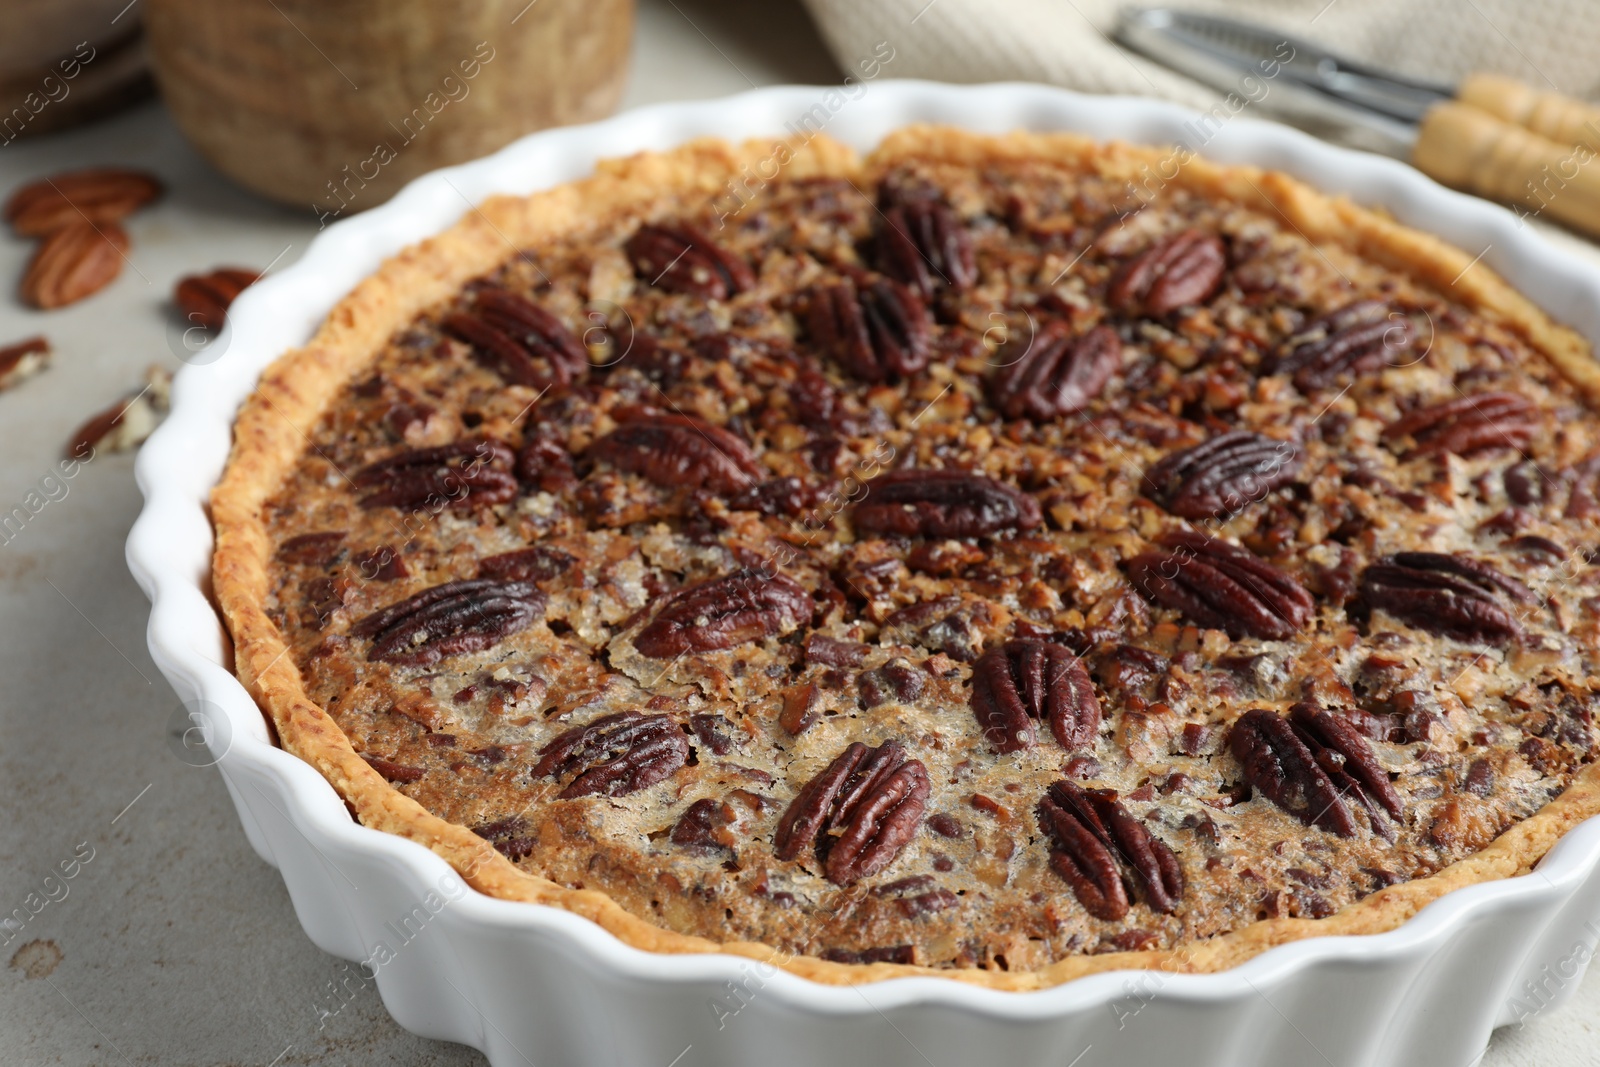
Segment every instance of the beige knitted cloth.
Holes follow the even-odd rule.
[[[847,73],[857,73],[885,42],[894,52],[880,75],[964,82],[1017,80],[1047,82],[1087,92],[1156,96],[1191,105],[1210,106],[1217,93],[1109,42],[1119,3],[1107,0],[804,0],[836,59]],[[1473,71],[1493,71],[1590,100],[1600,94],[1600,5],[1591,0],[1174,0],[1169,4],[1268,25],[1397,72],[1453,83]]]

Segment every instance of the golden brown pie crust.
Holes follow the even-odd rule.
[[[474,832],[430,814],[369,766],[329,715],[310,699],[282,635],[265,610],[272,549],[261,512],[300,457],[321,414],[339,389],[363,370],[395,331],[522,249],[622,216],[651,218],[656,205],[691,192],[715,198],[747,168],[773,158],[776,142],[754,141],[738,146],[703,140],[672,151],[604,162],[590,178],[524,198],[497,197],[468,213],[454,228],[397,254],[338,304],[309,344],[276,360],[239,413],[230,463],[211,500],[217,540],[212,573],[215,593],[233,639],[236,673],[269,717],[284,748],[318,768],[367,826],[399,835],[430,848],[487,896],[558,906],[592,920],[631,946],[658,952],[723,952],[766,961],[818,982],[848,984],[909,975],[937,975],[1001,990],[1040,989],[1091,973],[1126,967],[1209,973],[1243,962],[1268,948],[1310,936],[1373,933],[1393,929],[1440,895],[1463,886],[1526,873],[1571,827],[1600,811],[1600,765],[1585,766],[1562,795],[1509,829],[1480,851],[1428,877],[1387,887],[1323,919],[1269,918],[1210,940],[1169,949],[1070,957],[1036,971],[944,970],[890,963],[846,964],[791,954],[759,943],[717,943],[663,929],[635,916],[599,891],[570,889],[520,869]],[[1600,402],[1600,373],[1583,338],[1559,325],[1464,252],[1341,198],[1329,198],[1282,174],[1191,159],[1172,182],[1203,196],[1226,199],[1273,214],[1318,246],[1340,246],[1434,286],[1523,337],[1593,403]],[[824,137],[782,147],[786,176],[847,176],[867,182],[906,158],[972,164],[1031,159],[1093,166],[1105,175],[1138,181],[1144,168],[1161,165],[1163,150],[1097,142],[1066,134],[984,137],[944,128],[918,127],[900,130],[865,159]]]

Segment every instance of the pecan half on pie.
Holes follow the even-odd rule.
[[[594,178],[523,199],[501,199],[393,261],[349,295],[311,345],[274,365],[238,420],[236,453],[216,497],[216,587],[236,643],[238,669],[290,748],[327,774],[361,821],[433,847],[484,893],[570,908],[645,949],[742,952],[831,983],[926,971],[1019,990],[1118,965],[1214,971],[1292,937],[1389,929],[1448,888],[1523,873],[1596,801],[1595,676],[1600,610],[1600,432],[1588,346],[1456,249],[1276,175],[1193,162],[1154,194],[1133,180],[1160,152],[1051,136],[984,137],[913,128],[861,159],[837,144],[707,144],[605,164]]]

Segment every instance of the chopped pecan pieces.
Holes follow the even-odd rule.
[[[1114,790],[1098,789],[1087,790],[1064,778],[1053,784],[1037,806],[1038,823],[1051,841],[1050,864],[1072,887],[1077,898],[1093,916],[1108,921],[1122,921],[1131,905],[1120,867],[1127,867],[1130,880],[1153,910],[1169,913],[1176,909],[1185,889],[1182,869],[1173,851],[1121,805]]]
[[[276,558],[283,563],[325,566],[332,562],[340,550],[346,535],[344,531],[318,531],[297,535],[285,540],[278,548]]]
[[[813,344],[857,379],[873,383],[917,373],[928,365],[931,327],[926,307],[908,288],[887,278],[877,277],[858,283],[848,278],[834,284],[818,286],[810,290],[805,302],[807,332]]]
[[[711,798],[702,798],[689,806],[672,828],[668,836],[672,844],[697,852],[719,851],[729,846],[721,838],[732,819],[732,813],[722,804]]]
[[[690,716],[689,723],[692,733],[702,746],[715,755],[721,756],[726,755],[734,749],[736,743],[729,733],[733,726],[724,716],[714,714],[703,713]]]
[[[590,446],[589,455],[611,463],[619,469],[643,475],[652,482],[667,487],[703,488],[720,493],[743,489],[752,485],[766,472],[747,445],[729,430],[687,416],[655,415],[628,422]]]
[[[1264,497],[1271,491],[1293,480],[1304,460],[1300,449],[1294,442],[1280,440],[1243,429],[1217,435],[1195,446],[1167,455],[1144,475],[1144,492],[1174,515],[1191,519],[1227,518]]]
[[[765,638],[810,620],[813,609],[812,595],[787,576],[760,568],[744,568],[721,577],[676,591],[665,599],[653,619],[638,632],[632,644],[640,653],[651,658],[670,659],[687,653],[720,650]]]
[[[690,805],[668,833],[671,843],[694,853],[707,854],[731,851],[737,848],[743,839],[749,816],[761,816],[768,804],[766,798],[744,789],[734,789],[722,799],[703,798]]]
[[[902,660],[895,660],[883,666],[863,672],[857,677],[857,686],[862,704],[870,709],[889,702],[908,703],[915,701],[922,693],[926,684],[926,673],[910,666]]]
[[[782,709],[778,717],[779,725],[789,734],[798,736],[815,724],[821,715],[819,686],[814,683],[802,683],[785,689]]]
[[[1402,365],[1412,344],[1413,332],[1408,321],[1386,303],[1373,300],[1360,300],[1337,309],[1315,320],[1286,344],[1284,352],[1273,369],[1275,373],[1290,375],[1298,388],[1305,392],[1331,387],[1343,377],[1366,375],[1387,365]]]
[[[361,577],[373,581],[393,581],[408,577],[409,572],[404,559],[392,544],[383,544],[356,556],[354,562]]]
[[[516,475],[522,483],[547,493],[560,493],[574,488],[578,483],[572,456],[564,444],[550,436],[530,432],[517,456]]]
[[[819,954],[821,959],[831,962],[866,965],[884,963],[909,965],[914,963],[916,958],[915,946],[909,944],[876,947],[859,950],[852,950],[834,947],[826,949]]]
[[[402,784],[411,783],[421,780],[425,774],[424,768],[401,764],[378,756],[363,754],[362,758],[376,771],[388,781]]]
[[[1600,453],[1586,458],[1572,466],[1572,485],[1565,509],[1565,517],[1574,519],[1586,520],[1600,514]],[[1530,503],[1535,499],[1542,499],[1546,485],[1553,480],[1541,471],[1536,470],[1526,478],[1528,485],[1525,491]],[[1512,493],[1514,468],[1506,474],[1506,484],[1508,495]]]
[[[470,312],[452,312],[440,322],[445,332],[471,346],[476,357],[511,383],[541,390],[566,385],[589,370],[588,354],[580,342],[557,317],[524,297],[505,289],[487,288],[478,291]]]
[[[511,472],[514,456],[508,445],[490,439],[464,439],[445,446],[406,450],[362,468],[351,478],[357,488],[370,491],[360,501],[362,507],[426,508],[431,511],[487,506],[507,502],[517,494],[517,480]]]
[[[1100,394],[1122,362],[1122,343],[1113,329],[1100,325],[1075,338],[1068,323],[1061,320],[1050,320],[1022,345],[1020,353],[1004,348],[997,357],[1003,366],[989,381],[989,393],[993,403],[1007,418],[1026,418],[1042,422],[1079,411]]]
[[[53,355],[53,347],[45,336],[35,336],[0,348],[0,391],[11,388],[47,367]]]
[[[799,477],[790,476],[766,480],[748,487],[728,498],[728,506],[734,510],[751,510],[774,516],[796,517],[820,503],[828,495],[824,488],[806,485]]]
[[[1394,841],[1394,830],[1381,815],[1385,812],[1396,821],[1404,816],[1404,805],[1366,739],[1347,719],[1317,705],[1303,701],[1293,706],[1288,720],[1265,708],[1245,712],[1230,729],[1228,745],[1242,766],[1246,782],[1308,826],[1317,826],[1344,837],[1353,837],[1358,828],[1346,797],[1361,802],[1374,833]]]
[[[1461,788],[1464,791],[1480,797],[1487,797],[1492,795],[1496,777],[1494,769],[1484,758],[1478,758],[1473,761],[1469,767]]]
[[[961,899],[957,894],[947,889],[937,888],[921,894],[900,897],[896,901],[896,906],[907,919],[916,919],[923,915],[935,913],[959,906]]]
[[[1007,484],[985,476],[964,471],[912,469],[887,472],[866,483],[866,495],[854,510],[854,526],[860,531],[909,537],[964,538],[987,536],[1007,531],[1028,531],[1038,526],[1043,516],[1035,498]]]
[[[775,853],[780,860],[795,860],[808,845],[825,851],[824,868],[828,880],[846,887],[887,867],[910,840],[919,828],[931,785],[925,768],[919,760],[906,760],[902,744],[890,739],[874,749],[860,742],[853,743],[820,774],[802,788],[781,817],[774,839]]]
[[[875,234],[876,263],[882,272],[926,298],[931,298],[941,286],[957,290],[969,289],[978,277],[970,235],[946,203],[933,197],[921,197],[891,204],[881,212]]]
[[[1234,638],[1249,636],[1270,639],[1286,639],[1306,627],[1314,617],[1315,603],[1310,593],[1293,577],[1235,545],[1191,531],[1172,531],[1158,540],[1167,550],[1141,553],[1126,563],[1132,585],[1157,603],[1174,608],[1199,625],[1225,631]]]
[[[474,833],[488,841],[500,852],[512,861],[517,861],[531,854],[537,842],[537,835],[529,834],[526,820],[519,816],[511,816],[473,828]]]
[[[1036,738],[1035,720],[1047,720],[1058,743],[1069,751],[1092,747],[1101,718],[1101,709],[1091,681],[1079,657],[1066,647],[1040,640],[1024,639],[1009,641],[986,652],[973,667],[971,707],[985,738],[1001,754],[1031,748]]]
[[[1484,449],[1507,448],[1521,452],[1526,448],[1539,428],[1540,413],[1530,400],[1516,393],[1497,392],[1464,396],[1417,409],[1388,424],[1381,433],[1386,441],[1411,440],[1413,447],[1409,454],[1448,452],[1465,456]]]
[[[560,549],[547,545],[538,545],[485,558],[479,561],[477,577],[503,581],[534,582],[546,581],[565,573],[576,561],[575,557]]]
[[[724,300],[755,286],[755,277],[748,264],[739,256],[721,247],[698,229],[686,224],[670,226],[642,225],[625,244],[625,250],[639,277],[655,288],[711,300]]]
[[[1547,495],[1556,484],[1556,480],[1535,461],[1523,459],[1506,468],[1502,475],[1502,482],[1507,498],[1514,504],[1521,507],[1529,507],[1543,503]],[[1597,461],[1600,457],[1591,457],[1573,466],[1575,473],[1588,470],[1591,480],[1597,469]]]
[[[151,365],[146,371],[146,384],[143,388],[97,413],[77,429],[69,440],[65,451],[68,456],[80,460],[90,458],[99,450],[118,452],[136,448],[153,432],[170,406],[171,372],[158,365]]]
[[[1467,642],[1500,645],[1511,643],[1521,632],[1520,622],[1504,601],[1510,599],[1531,604],[1538,600],[1530,589],[1487,564],[1464,556],[1427,552],[1403,552],[1380,558],[1362,573],[1359,593],[1368,607],[1381,609],[1407,624],[1431,633]]]
[[[817,663],[833,667],[856,667],[861,665],[872,646],[857,642],[839,640],[822,634],[809,634],[804,645],[807,664]]]
[[[540,750],[540,759],[531,772],[536,777],[572,778],[559,795],[560,800],[596,795],[620,797],[648,787],[666,779],[687,763],[690,749],[686,734],[669,716],[623,712],[605,716],[565,732]]]
[[[475,579],[449,582],[421,592],[357,621],[351,628],[352,635],[374,639],[367,659],[405,666],[428,666],[446,657],[481,651],[530,626],[544,612],[545,596],[528,583]]]
[[[1194,230],[1186,230],[1163,239],[1119,267],[1112,277],[1107,293],[1108,304],[1120,314],[1162,317],[1183,307],[1206,303],[1221,288],[1227,269],[1226,251],[1220,238]]]

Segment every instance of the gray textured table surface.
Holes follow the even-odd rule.
[[[144,650],[145,601],[123,566],[123,540],[140,506],[129,455],[104,455],[86,466],[0,552],[0,912],[47,900],[21,929],[0,931],[0,1055],[3,1064],[245,1065],[483,1063],[472,1049],[417,1039],[391,1021],[370,986],[327,1019],[328,984],[348,977],[344,964],[314,948],[300,930],[278,875],[250,851],[216,772],[188,767],[172,752],[167,727],[179,705]],[[0,344],[45,331],[58,349],[52,369],[0,398],[0,511],[8,511],[50,474],[67,436],[80,421],[126,392],[150,362],[178,366],[168,344],[167,294],[178,275],[219,264],[291,264],[316,230],[312,218],[267,205],[229,186],[190,151],[157,104],[85,130],[0,148],[0,193],[29,177],[82,165],[117,162],[146,167],[169,181],[170,196],[132,222],[131,266],[113,288],[74,308],[47,314],[26,311],[9,294],[0,299]],[[760,83],[834,81],[839,74],[793,3],[741,5],[729,0],[643,0],[628,105],[722,95]],[[1571,1005],[1498,1035],[1482,1063],[1496,1066],[1600,1063],[1600,971],[1592,971]],[[8,290],[26,262],[27,244],[0,235],[0,276]],[[77,860],[75,878],[45,883],[61,862]]]

